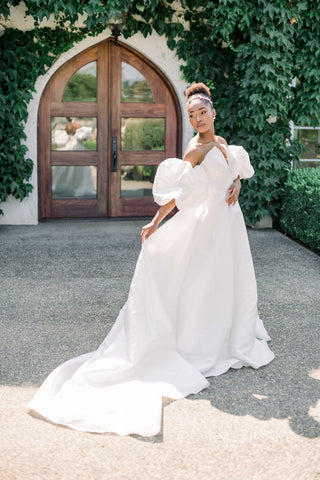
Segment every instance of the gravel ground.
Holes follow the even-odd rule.
[[[163,428],[157,436],[146,438],[135,435],[122,437],[112,434],[95,434],[81,433],[33,418],[26,413],[26,405],[49,372],[60,363],[74,356],[96,349],[107,334],[125,300],[140,247],[139,232],[146,219],[111,219],[104,221],[58,221],[41,223],[37,226],[0,226],[0,480],[143,480],[320,480],[320,434],[319,367],[320,257],[273,230],[248,230],[257,277],[260,314],[272,339],[270,346],[277,356],[271,364],[256,371],[250,368],[230,371],[220,377],[212,378],[208,389],[179,401],[167,401],[163,407]]]

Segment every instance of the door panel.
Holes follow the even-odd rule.
[[[116,46],[111,39],[92,48],[63,65],[51,79],[42,97],[39,112],[38,136],[39,140],[40,200],[42,218],[71,217],[153,215],[157,208],[152,199],[152,184],[157,165],[165,158],[180,155],[181,117],[177,99],[172,88],[162,73],[146,59],[125,45]]]

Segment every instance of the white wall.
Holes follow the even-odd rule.
[[[11,196],[6,203],[1,204],[1,208],[4,212],[4,216],[0,216],[0,224],[38,224],[38,176],[37,153],[37,118],[40,99],[46,85],[51,77],[62,64],[89,47],[94,45],[109,37],[111,33],[109,29],[107,29],[97,37],[88,37],[58,58],[45,75],[39,77],[35,86],[36,92],[29,104],[28,109],[28,118],[25,128],[26,138],[25,143],[29,150],[27,154],[34,162],[34,167],[31,182],[34,188],[32,194],[21,202]],[[157,67],[163,71],[174,88],[179,99],[182,113],[182,150],[184,150],[188,141],[192,136],[193,130],[188,121],[185,109],[184,93],[186,86],[185,82],[181,78],[181,74],[179,67],[181,63],[174,53],[166,46],[166,38],[155,33],[145,39],[141,34],[137,34],[125,41],[121,36],[119,40],[137,50],[152,61]]]

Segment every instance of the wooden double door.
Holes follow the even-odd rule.
[[[84,52],[62,66],[51,79],[44,92],[40,103],[38,128],[40,185],[40,218],[56,218],[124,216],[138,216],[153,215],[157,208],[152,199],[152,183],[157,166],[164,158],[180,156],[181,118],[178,101],[173,89],[162,72],[139,53],[120,43],[116,46],[111,38]]]

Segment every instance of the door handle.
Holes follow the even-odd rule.
[[[112,137],[112,163],[111,168],[112,172],[117,172],[117,137]]]

